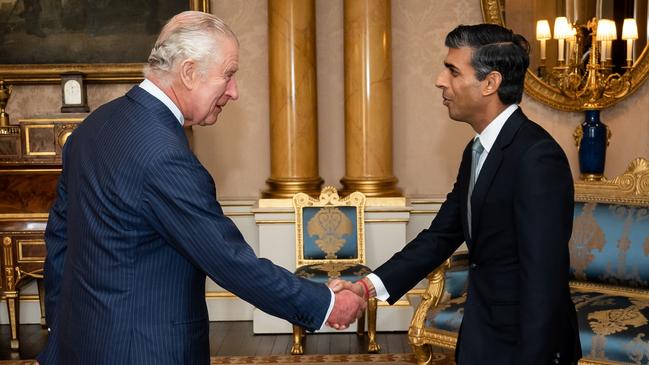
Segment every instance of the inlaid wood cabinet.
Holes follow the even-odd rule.
[[[69,135],[83,119],[83,115],[57,115],[19,120],[17,125],[0,127],[0,239],[2,243],[1,258],[0,286],[7,308],[11,331],[11,350],[19,350],[18,330],[20,291],[30,281],[37,280],[41,314],[41,324],[45,327],[42,275],[46,252],[44,240],[44,234],[49,210],[56,196],[56,184],[61,171],[61,150]]]

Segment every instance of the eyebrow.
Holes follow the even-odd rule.
[[[459,69],[454,65],[445,61],[444,62],[444,66],[447,68],[452,69],[450,70],[455,71],[459,72]]]

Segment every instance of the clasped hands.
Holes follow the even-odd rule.
[[[349,327],[349,325],[355,321],[363,315],[366,308],[369,294],[359,282],[353,283],[348,281],[339,279],[335,279],[330,281],[327,285],[335,294],[335,299],[334,306],[330,315],[326,322],[327,325],[338,330],[343,330]]]

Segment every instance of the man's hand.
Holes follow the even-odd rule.
[[[362,316],[366,308],[366,301],[360,296],[349,290],[342,289],[335,293],[335,300],[333,309],[326,322],[327,325],[333,328],[340,330],[346,329],[349,325]]]
[[[365,290],[363,286],[359,282],[354,283],[345,280],[339,279],[333,279],[328,283],[328,287],[336,294],[342,290],[349,290],[353,292],[362,298],[366,300],[368,299],[365,294]]]

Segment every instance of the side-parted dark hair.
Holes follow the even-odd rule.
[[[498,95],[502,103],[506,105],[518,103],[521,101],[524,88],[525,73],[529,65],[529,53],[530,47],[528,42],[522,35],[511,32],[511,30],[495,24],[479,24],[475,25],[461,25],[454,29],[446,36],[445,45],[450,48],[468,47],[473,49],[471,63],[476,72],[476,78],[482,82],[491,71],[498,71],[502,76],[502,81],[498,91]]]

